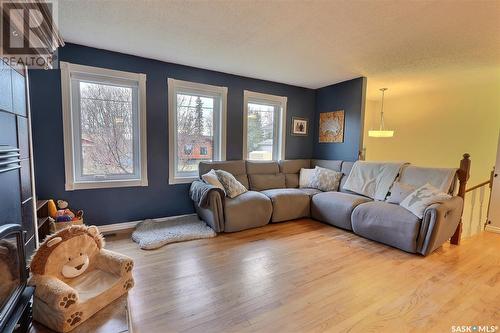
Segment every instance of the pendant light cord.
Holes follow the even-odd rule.
[[[384,119],[383,115],[384,111],[383,110],[384,104],[384,100],[385,90],[387,90],[387,88],[382,88],[380,89],[382,92],[382,96],[381,109],[380,126],[380,131],[383,131],[384,129]]]

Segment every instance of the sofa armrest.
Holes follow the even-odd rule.
[[[42,300],[54,309],[59,308],[64,311],[74,304],[78,302],[79,298],[76,290],[62,281],[52,276],[33,274],[29,281],[29,285],[35,286],[35,296]]]
[[[418,240],[417,241],[417,246],[418,252],[424,255],[428,255],[452,237],[461,219],[463,210],[463,199],[457,196],[443,202],[430,205],[425,211],[423,217]]]
[[[223,190],[219,188],[212,185],[206,183],[200,180],[194,180],[191,185],[189,192],[190,198],[202,208],[206,208],[210,207],[210,201],[213,197],[212,193],[217,193],[222,201],[225,196],[225,194]]]
[[[133,260],[129,257],[125,255],[115,252],[104,249],[100,249],[102,250],[96,255],[95,259],[95,263],[96,267],[104,271],[114,274],[118,276],[123,276],[131,272],[133,268]]]
[[[199,217],[206,223],[216,232],[224,232],[224,211],[223,209],[224,205],[223,200],[219,192],[213,191],[209,195],[209,203],[208,207],[201,207],[198,202],[194,202],[195,209]]]

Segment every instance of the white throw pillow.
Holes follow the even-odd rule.
[[[233,198],[248,191],[232,174],[223,170],[215,170],[218,179],[223,186],[226,194],[229,198]]]
[[[450,195],[443,192],[428,183],[418,188],[404,199],[399,205],[408,210],[415,215],[422,219],[425,209],[432,204],[441,202],[450,199],[451,197]]]
[[[308,169],[302,168],[300,169],[299,182],[299,187],[302,188],[311,188],[311,181],[315,171],[315,169]]]
[[[214,169],[211,169],[210,171],[206,173],[201,176],[204,182],[208,184],[212,185],[223,190],[224,190],[224,187],[218,179],[217,175]]]
[[[386,202],[390,203],[399,204],[407,197],[413,192],[415,191],[416,187],[414,186],[399,182],[394,182],[390,190],[390,194],[388,198],[387,197]]]
[[[338,172],[333,170],[316,166],[311,182],[311,187],[316,188],[322,191],[338,191],[339,186],[341,178],[343,174],[342,172]]]

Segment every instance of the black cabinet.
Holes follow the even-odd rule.
[[[17,147],[18,144],[16,119],[16,115],[2,110],[0,110],[0,145],[5,145]]]
[[[11,68],[0,59],[0,225],[13,223],[20,224],[24,230],[25,240],[26,257],[30,257],[36,247],[34,208],[33,203],[31,161],[30,150],[28,102],[26,93],[27,80],[23,70]]]
[[[20,225],[22,217],[21,210],[20,185],[19,178],[20,176],[19,169],[15,169],[7,171],[3,167],[0,171],[0,225],[15,223]]]
[[[26,82],[25,77],[16,71],[12,69],[12,98],[13,112],[17,114],[25,117],[27,116],[26,111]]]

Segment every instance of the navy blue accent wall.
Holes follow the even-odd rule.
[[[358,78],[321,88],[316,90],[315,127],[313,157],[317,159],[325,159],[354,161],[358,159],[358,153],[362,148],[366,85],[367,81],[365,77]],[[325,112],[336,111],[345,110],[344,143],[319,143],[319,114]]]
[[[37,194],[38,198],[54,198],[67,200],[72,207],[85,210],[85,218],[87,223],[99,225],[190,213],[194,211],[192,203],[188,196],[189,184],[168,185],[167,87],[167,78],[171,78],[228,87],[227,150],[227,160],[242,159],[243,105],[243,90],[248,90],[288,97],[287,107],[286,159],[309,158],[313,155],[313,132],[307,137],[291,136],[289,128],[292,116],[304,117],[313,121],[315,117],[315,90],[179,65],[72,44],[67,44],[59,52],[59,60],[72,63],[147,74],[147,125],[148,147],[148,169],[149,187],[143,187],[65,191],[65,183],[60,70],[33,70],[29,72]]]

